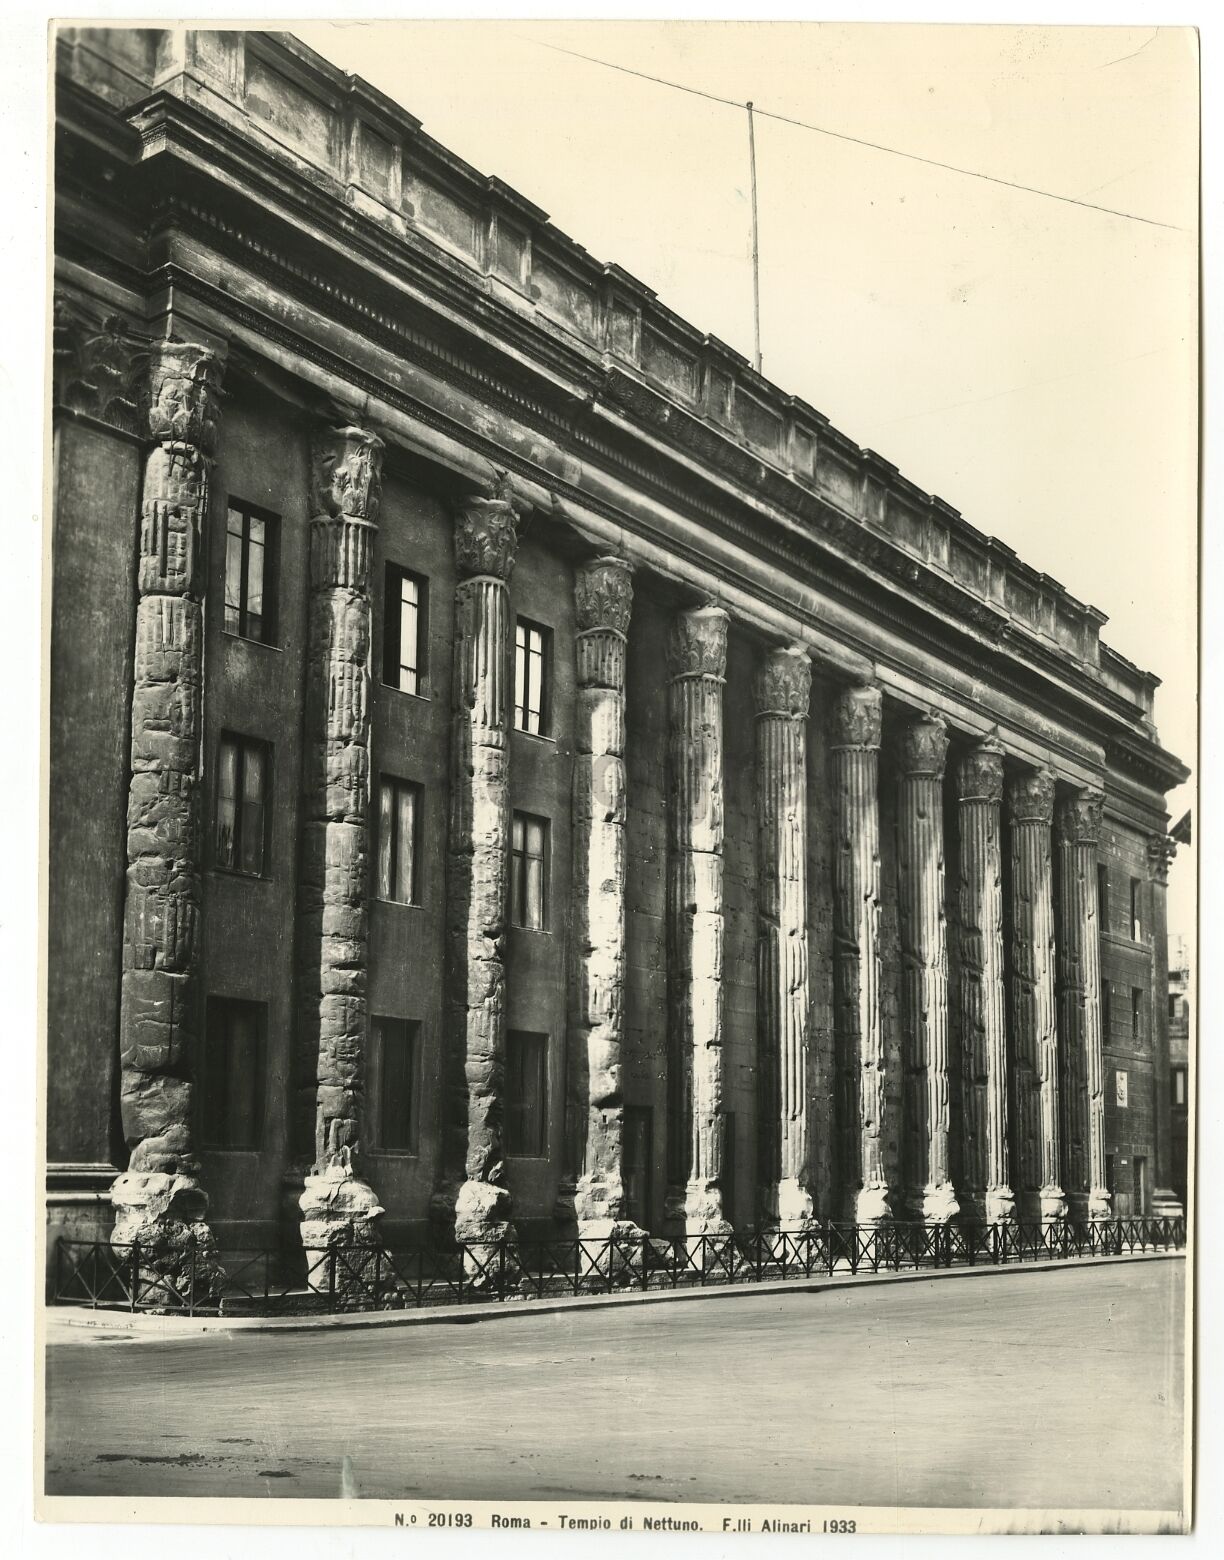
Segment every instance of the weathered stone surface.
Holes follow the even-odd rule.
[[[685,1186],[670,1188],[670,1211],[683,1219],[689,1237],[725,1234],[730,1228],[724,1215],[722,1190],[725,1120],[723,1105],[723,918],[722,914],[723,774],[722,697],[729,615],[714,604],[679,613],[673,620],[668,644],[669,682],[668,932],[669,936],[669,1133],[679,1134],[684,1147]]]
[[[1008,1114],[1000,808],[1003,791],[1003,748],[993,734],[964,754],[957,770],[959,825],[960,1010],[962,1043],[962,1168],[961,1209],[967,1216],[995,1223],[1010,1220],[1016,1210],[1008,1171]]]
[[[581,566],[575,574],[576,660],[577,682],[573,795],[574,901],[573,948],[575,1004],[571,1054],[574,1117],[581,1137],[574,1207],[580,1237],[604,1239],[614,1231],[628,1239],[637,1228],[627,1219],[623,1175],[624,1103],[621,1072],[626,948],[625,873],[625,642],[632,606],[632,568],[621,559],[606,556]]]
[[[483,1250],[505,1238],[510,1228],[510,1197],[504,1181],[503,1108],[506,1011],[504,943],[508,893],[509,840],[508,747],[511,612],[505,582],[512,567],[517,536],[515,512],[507,497],[467,500],[455,513],[455,553],[460,580],[456,585],[450,803],[447,864],[447,1034],[451,1060],[444,1090],[447,1101],[437,1206],[440,1215],[453,1217],[456,1237]]]
[[[1012,776],[1008,786],[1011,856],[1012,911],[1011,1006],[1014,1183],[1023,1217],[1053,1220],[1066,1216],[1066,1203],[1060,1180],[1061,1170],[1056,1013],[1054,979],[1055,954],[1051,836],[1055,783],[1050,771],[1032,771]]]
[[[149,375],[138,400],[154,445],[146,457],[138,550],[123,959],[120,1005],[120,1114],[130,1155],[128,1172],[113,1187],[116,1244],[139,1240],[153,1271],[175,1286],[183,1280],[184,1252],[203,1263],[201,1282],[213,1259],[206,1223],[207,1199],[199,1185],[192,1141],[192,1060],[197,1034],[201,830],[198,812],[203,645],[204,529],[208,506],[208,455],[215,441],[221,365],[215,354],[199,345],[162,342],[141,356]]]
[[[382,440],[360,427],[343,425],[318,430],[312,444],[309,602],[297,918],[297,1081],[303,1095],[297,1117],[314,1121],[312,1158],[299,1202],[304,1245],[359,1244],[374,1239],[374,1222],[382,1211],[361,1162],[365,1092],[369,776],[371,565],[381,493]]]
[[[810,659],[801,645],[773,649],[764,656],[756,681],[756,748],[758,827],[758,930],[757,1005],[763,1129],[768,1135],[768,1175],[765,1190],[767,1216],[781,1228],[799,1228],[811,1221],[813,1211],[808,1158],[807,1034],[809,1001],[807,930],[807,808],[806,733],[811,681]]]
[[[847,1212],[858,1224],[877,1224],[893,1214],[883,1152],[885,1089],[881,997],[878,766],[882,724],[882,694],[877,687],[843,689],[833,706],[831,745],[836,814],[834,827],[835,933],[835,1012],[838,1070],[838,1116],[842,1137],[842,1160],[851,1197]]]
[[[907,726],[901,746],[898,782],[898,888],[902,973],[904,1104],[909,1152],[906,1177],[910,1213],[928,1223],[948,1222],[959,1210],[950,1175],[950,1126],[949,1031],[943,823],[943,779],[948,747],[946,723],[934,713]]]

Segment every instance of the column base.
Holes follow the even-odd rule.
[[[855,1196],[854,1207],[854,1220],[856,1224],[864,1226],[875,1226],[888,1221],[892,1216],[889,1190],[886,1185],[860,1187]]]
[[[796,1177],[784,1179],[769,1189],[766,1205],[766,1218],[770,1227],[783,1231],[801,1231],[809,1227],[815,1220],[814,1202],[810,1193]]]
[[[1089,1194],[1087,1204],[1087,1219],[1094,1221],[1107,1221],[1113,1218],[1112,1200],[1110,1192],[1103,1188],[1094,1188]]]
[[[177,1309],[192,1299],[196,1304],[220,1294],[224,1275],[217,1257],[214,1236],[206,1221],[208,1199],[195,1176],[181,1172],[145,1172],[129,1170],[118,1176],[109,1191],[116,1218],[110,1236],[112,1247],[139,1247],[139,1276],[136,1283],[136,1304],[153,1309]]]
[[[1014,1221],[1016,1214],[1016,1205],[1014,1196],[1008,1186],[998,1186],[987,1191],[984,1200],[983,1211],[985,1222],[989,1224],[1000,1224]]]
[[[301,1211],[300,1237],[304,1248],[327,1247],[334,1245],[377,1245],[378,1233],[375,1222],[384,1211],[371,1187],[348,1163],[339,1162],[306,1174],[298,1204]]]
[[[717,1181],[689,1181],[685,1191],[683,1210],[685,1236],[691,1254],[695,1251],[702,1254],[706,1264],[713,1263],[722,1242],[733,1237],[733,1228],[723,1213],[721,1188]]]
[[[923,1190],[920,1209],[922,1221],[926,1224],[943,1224],[951,1222],[960,1212],[960,1206],[951,1182],[929,1183]]]
[[[1054,1185],[1041,1188],[1039,1195],[1039,1214],[1042,1224],[1061,1222],[1067,1218],[1068,1212],[1066,1199],[1060,1186]]]
[[[581,1230],[587,1224],[615,1224],[623,1221],[624,1197],[623,1183],[619,1175],[583,1175],[573,1187],[572,1202],[573,1214]]]
[[[465,1247],[463,1256],[465,1275],[475,1287],[485,1287],[494,1281],[498,1265],[497,1251],[512,1235],[510,1194],[507,1188],[485,1181],[465,1180],[460,1187],[455,1202],[454,1234],[456,1241]]]
[[[578,1239],[581,1243],[578,1255],[581,1276],[593,1279],[625,1284],[641,1277],[643,1263],[648,1260],[649,1234],[630,1220],[607,1218],[580,1221],[578,1228]]]

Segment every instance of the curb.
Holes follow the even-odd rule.
[[[618,1307],[714,1300],[727,1301],[763,1295],[806,1294],[860,1288],[871,1285],[982,1278],[1009,1273],[1041,1274],[1152,1261],[1185,1260],[1185,1249],[1120,1255],[1061,1258],[1048,1261],[840,1275],[629,1293],[486,1302],[460,1306],[439,1306],[389,1312],[338,1314],[313,1317],[206,1317],[158,1316],[74,1306],[44,1306],[47,1344],[87,1343],[89,1334],[164,1340],[235,1333],[291,1333],[378,1329],[431,1325],[469,1325],[488,1320]]]

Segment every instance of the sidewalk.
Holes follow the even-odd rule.
[[[109,1341],[121,1334],[132,1341],[166,1339],[244,1332],[287,1333],[434,1325],[467,1325],[486,1320],[615,1307],[716,1300],[861,1288],[865,1285],[990,1278],[1002,1274],[1039,1274],[1154,1261],[1185,1260],[1185,1249],[1101,1256],[874,1273],[821,1275],[803,1278],[618,1293],[433,1306],[391,1311],[343,1313],[312,1317],[203,1317],[165,1316],[60,1305],[44,1307],[47,1345]]]

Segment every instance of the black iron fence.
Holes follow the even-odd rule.
[[[1186,1245],[1186,1219],[1152,1217],[1092,1222],[859,1226],[827,1223],[800,1230],[700,1236],[674,1240],[618,1238],[537,1242],[515,1239],[484,1245],[437,1245],[397,1251],[370,1244],[243,1250],[189,1246],[177,1253],[170,1268],[139,1246],[59,1239],[55,1248],[52,1300],[60,1304],[193,1315],[281,1315],[381,1311],[466,1303],[704,1287],[850,1274],[996,1265],[1177,1249]]]

